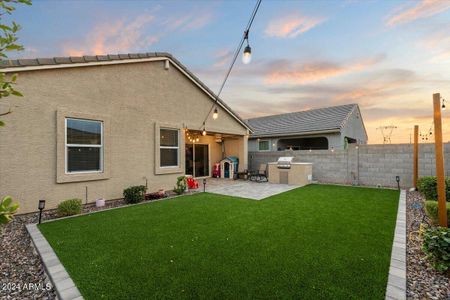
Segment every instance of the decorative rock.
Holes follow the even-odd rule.
[[[443,274],[435,271],[429,263],[425,255],[422,250],[422,239],[418,233],[420,226],[420,221],[424,219],[428,222],[430,222],[424,211],[424,202],[425,200],[419,192],[413,191],[407,193],[407,299],[433,299],[446,300],[450,299],[450,280]],[[416,210],[417,204],[420,204],[420,208]]]

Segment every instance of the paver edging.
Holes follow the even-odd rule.
[[[28,224],[26,226],[27,230],[38,253],[42,260],[46,272],[54,288],[58,298],[62,300],[80,299],[84,299],[73,281],[48,242],[37,227],[37,224]]]
[[[387,300],[401,300],[406,299],[406,190],[401,190],[398,207],[395,231],[393,242],[389,272],[385,298]]]

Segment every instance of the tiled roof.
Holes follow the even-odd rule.
[[[82,63],[102,62],[107,61],[116,61],[134,59],[142,59],[156,57],[167,57],[175,60],[173,56],[169,53],[163,52],[151,52],[149,53],[140,53],[118,54],[99,55],[89,56],[79,56],[44,58],[23,59],[5,60],[0,60],[0,69],[15,67],[38,66],[61,65],[67,64]]]
[[[75,56],[68,57],[39,58],[29,59],[0,60],[0,70],[8,68],[38,67],[40,66],[44,67],[60,65],[65,65],[85,63],[88,65],[89,63],[98,62],[129,60],[134,60],[138,61],[144,59],[156,57],[164,57],[168,58],[174,62],[198,83],[203,88],[215,98],[217,98],[216,94],[211,90],[196,76],[171,54],[166,52],[150,52],[146,53],[113,54],[103,55],[73,57]],[[228,110],[239,122],[250,130],[251,130],[248,124],[223,101],[218,98],[218,102]]]
[[[276,136],[282,136],[300,134],[308,134],[323,131],[340,130],[349,116],[358,105],[356,104],[349,104],[345,105],[295,112],[248,119],[247,121],[254,131],[251,137]]]

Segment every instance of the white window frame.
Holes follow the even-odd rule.
[[[95,120],[69,117],[65,117],[65,138],[64,136],[65,142],[65,174],[89,174],[102,173],[104,169],[104,122],[101,120]],[[101,126],[101,145],[91,144],[67,144],[67,122],[69,119],[72,120],[91,121],[95,122],[99,122]],[[100,148],[100,170],[84,171],[74,171],[68,172],[68,151],[69,147],[71,147]]]
[[[179,129],[163,127],[160,127],[159,130],[159,135],[161,139],[161,130],[169,130],[176,131],[177,133],[177,145],[179,146],[162,146],[160,141],[159,146],[160,150],[163,149],[177,149],[177,163],[176,165],[164,166],[161,165],[161,150],[159,156],[160,162],[159,167],[162,169],[175,168],[179,168],[180,166],[180,131]]]
[[[271,145],[270,140],[258,140],[258,151],[270,151]],[[260,149],[260,143],[262,142],[267,142],[268,144],[268,148],[269,149],[265,150]]]

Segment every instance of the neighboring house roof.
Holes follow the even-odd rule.
[[[301,135],[319,133],[326,133],[339,132],[345,125],[348,119],[354,110],[357,109],[359,114],[359,108],[357,104],[346,104],[348,105],[343,105],[309,110],[275,115],[261,117],[249,119],[247,121],[254,131],[251,138],[278,136],[286,136]]]
[[[64,57],[44,58],[26,59],[4,60],[0,60],[0,72],[8,73],[12,72],[29,71],[45,69],[52,69],[101,65],[129,63],[145,62],[152,61],[168,60],[197,85],[206,93],[210,96],[211,100],[217,101],[219,105],[241,124],[252,133],[252,128],[220,98],[218,99],[215,93],[211,90],[197,77],[190,71],[182,63],[169,53],[163,52],[146,53],[107,55],[86,56],[78,57]]]

